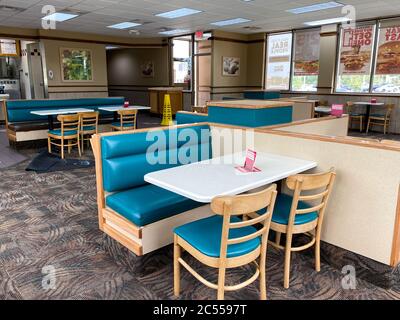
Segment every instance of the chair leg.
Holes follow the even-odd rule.
[[[64,159],[64,139],[62,139],[61,142],[61,158]]]
[[[260,257],[260,261],[259,265],[260,271],[260,279],[259,277],[260,285],[260,298],[261,300],[265,300],[267,299],[266,286],[266,246],[267,245],[263,246],[262,251]]]
[[[287,289],[289,288],[290,272],[291,251],[292,239],[292,235],[291,233],[287,233],[286,238],[285,253],[284,272],[284,288]]]
[[[81,149],[83,155],[84,153],[84,140],[85,142],[83,135],[81,137]]]
[[[387,123],[385,119],[384,126],[384,136],[386,133],[387,127]]]
[[[362,132],[363,128],[363,119],[361,116],[360,121],[360,132]]]
[[[220,267],[219,272],[218,278],[218,282],[217,299],[220,300],[224,300],[224,293],[225,279],[225,275],[226,271],[225,267]]]
[[[48,137],[48,152],[50,153],[52,152],[51,148],[52,150],[51,143],[51,139],[52,138]]]
[[[79,157],[81,157],[82,156],[80,142],[79,136],[78,134],[77,142]]]
[[[321,267],[320,260],[320,241],[319,237],[316,237],[315,250],[315,268],[317,272],[320,272]]]
[[[179,245],[177,243],[177,237],[178,236],[174,235],[174,294],[177,298],[180,294],[180,264],[178,260],[180,258],[181,254],[181,249]]]
[[[280,245],[281,237],[281,232],[276,232],[275,244],[276,243],[278,245]]]

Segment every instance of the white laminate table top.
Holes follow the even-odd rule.
[[[150,110],[151,108],[147,106],[130,106],[126,108],[122,106],[112,106],[108,107],[99,107],[98,109],[100,110],[113,112],[121,110]]]
[[[241,173],[234,167],[237,165],[244,165],[245,154],[240,153],[238,154],[230,155],[172,168],[153,172],[145,175],[144,181],[202,203],[210,203],[214,197],[222,195],[236,195],[284,179],[291,175],[303,172],[316,167],[317,163],[313,161],[305,160],[268,153],[257,153],[256,166],[262,172]]]
[[[319,106],[320,107],[315,107],[314,110],[318,112],[331,112],[331,107],[327,107]]]
[[[93,109],[81,108],[73,108],[69,109],[63,109],[43,110],[39,110],[29,112],[32,114],[43,116],[55,115],[66,114],[76,113],[83,112],[91,112],[95,111]]]
[[[359,105],[364,105],[379,106],[383,106],[384,104],[385,103],[379,102],[374,102],[376,103],[372,102],[354,102],[354,104]]]

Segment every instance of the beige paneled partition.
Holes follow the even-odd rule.
[[[300,124],[295,122],[292,128],[258,129],[254,130],[254,142],[251,138],[247,141],[250,146],[254,143],[255,150],[259,152],[267,152],[310,160],[318,162],[318,167],[315,171],[323,171],[335,167],[337,174],[335,186],[325,217],[322,235],[322,240],[348,250],[388,265],[396,265],[399,261],[399,229],[395,227],[400,214],[400,210],[398,206],[400,174],[400,144],[358,139],[354,138],[329,136],[315,133],[332,133],[337,125],[342,125],[338,119],[327,120]],[[213,124],[213,135],[222,130],[234,130],[234,128],[223,127]],[[215,150],[224,150],[215,144]],[[237,147],[247,144],[241,141]]]

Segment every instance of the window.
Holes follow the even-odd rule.
[[[353,27],[349,26],[345,26],[341,28],[339,53],[338,70],[336,81],[336,92],[349,92],[366,93],[370,91],[370,86],[372,66],[372,58],[375,34],[375,23],[370,24],[357,25]]]
[[[373,79],[373,86],[372,91],[378,93],[400,93],[400,19],[395,20],[387,20],[380,23],[378,32],[377,49],[374,78]]]
[[[289,90],[290,84],[291,55],[292,41],[292,33],[273,34],[268,35],[268,48],[266,68],[267,68],[266,73],[266,89],[277,90]]]
[[[192,37],[190,36],[184,37],[176,38],[172,40],[173,48],[172,46],[173,56],[173,80],[175,84],[183,85],[185,89],[191,89],[191,65]]]
[[[292,82],[292,91],[316,91],[318,82],[319,66],[320,40],[320,29],[308,30],[298,31],[294,33],[294,50]]]

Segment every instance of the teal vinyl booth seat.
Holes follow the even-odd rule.
[[[43,139],[47,138],[48,120],[46,116],[33,115],[30,111],[48,110],[78,108],[85,108],[100,112],[100,124],[111,123],[113,119],[113,114],[106,111],[98,110],[99,107],[110,106],[122,106],[124,102],[124,97],[109,97],[107,98],[90,98],[68,99],[54,99],[32,100],[9,100],[4,102],[3,106],[6,117],[6,126],[10,142],[16,142]],[[55,122],[56,127],[59,125]]]
[[[211,140],[210,129],[208,125],[196,124],[198,125],[179,126],[168,129],[163,128],[144,131],[124,133],[111,133],[95,135],[91,140],[95,155],[97,171],[97,184],[99,200],[99,224],[101,230],[138,255],[142,255],[173,242],[173,228],[182,224],[211,215],[211,211],[204,208],[204,204],[196,202],[174,193],[145,182],[144,176],[148,173],[198,161],[209,159],[211,155]],[[155,153],[147,153],[152,144],[166,141],[165,145],[159,145]],[[177,142],[175,137],[180,137]],[[147,136],[150,131],[151,136]]]

